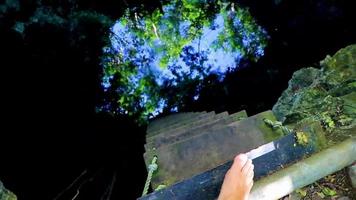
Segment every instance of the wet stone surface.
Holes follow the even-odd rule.
[[[266,111],[257,115],[235,122],[216,130],[208,130],[203,134],[198,135],[189,139],[146,152],[144,156],[147,164],[148,164],[155,154],[158,158],[157,162],[159,167],[152,179],[152,185],[155,189],[159,185],[163,184],[168,186],[180,181],[187,179],[195,175],[214,168],[232,159],[236,154],[246,152],[259,146],[279,138],[284,134],[277,130],[273,130],[264,123],[263,119],[267,118],[275,122],[275,118],[271,111]]]
[[[223,179],[225,174],[232,164],[231,161],[186,180],[173,185],[165,189],[154,192],[139,199],[144,200],[164,199],[189,200],[198,199],[213,200],[218,196]],[[294,134],[290,134],[271,143],[275,148],[275,149],[252,160],[255,166],[255,180],[260,178],[300,159],[305,156],[313,153],[319,149],[312,143],[305,145],[293,145],[297,142]]]

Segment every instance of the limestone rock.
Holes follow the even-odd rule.
[[[329,133],[340,136],[344,135],[345,137],[337,138],[340,140],[355,134],[354,129],[356,125],[356,45],[352,45],[340,50],[333,56],[327,56],[324,60],[320,62],[321,69],[313,68],[312,67],[300,69],[294,73],[288,87],[283,93],[272,109],[276,117],[286,125],[294,126],[304,120],[308,120],[312,119],[320,122],[325,130]]]
[[[345,196],[341,197],[336,200],[350,200],[350,198]]]
[[[356,163],[355,163],[349,167],[348,168],[348,174],[350,178],[352,185],[352,187],[356,189]]]
[[[0,200],[17,200],[17,198],[15,194],[5,188],[2,182],[0,180]]]

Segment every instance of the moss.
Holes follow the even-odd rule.
[[[307,145],[309,141],[308,136],[309,135],[301,131],[297,131],[299,132],[296,132],[295,136],[296,136],[297,143],[300,145],[306,146]]]
[[[356,91],[356,81],[354,80],[348,80],[341,83],[341,84],[331,89],[329,92],[330,95],[336,97],[342,96],[350,93],[354,91]]]
[[[319,121],[322,126],[327,133],[327,138],[339,138],[333,134],[340,134],[344,129],[351,130],[356,124],[356,71],[356,45],[352,45],[340,50],[333,56],[327,56],[324,60],[320,62],[321,69],[304,68],[295,72],[292,78],[289,82],[289,86],[282,94],[280,98],[273,108],[273,111],[284,124],[295,126],[297,124],[309,119]]]
[[[155,190],[156,191],[161,190],[167,187],[166,185],[158,185]]]
[[[321,112],[321,116],[320,119],[322,123],[324,128],[328,131],[331,132],[335,127],[335,123],[331,116],[330,116],[329,112],[323,112],[322,114]]]
[[[261,117],[257,124],[258,127],[264,135],[263,134],[265,141],[272,141],[277,139],[285,135],[285,133],[279,128],[273,128],[266,124],[263,120],[263,119],[267,119],[273,121],[273,122],[277,121],[275,116],[274,116],[272,112],[264,112]]]
[[[347,126],[352,124],[353,120],[354,119],[344,114],[343,114],[339,116],[338,117],[336,121],[337,126]]]
[[[161,185],[168,186],[166,187],[170,186],[176,182],[177,182],[177,178],[172,174],[165,174],[167,173],[163,170],[160,170],[159,167],[158,168],[155,172],[152,177],[152,179],[151,183],[153,188],[156,188],[160,186]],[[164,180],[161,178],[164,177]]]
[[[296,145],[307,145],[305,144],[311,145],[318,151],[324,149],[326,146],[326,140],[325,133],[319,121],[311,118],[308,118],[294,125],[293,128],[295,130],[296,134],[296,138],[297,142]]]
[[[235,121],[239,121],[248,117],[246,111],[244,110],[239,112],[238,112],[230,115],[231,118]]]
[[[289,114],[288,113],[285,117],[284,124],[288,125],[302,120],[308,117],[308,114],[306,113],[300,112],[299,111]]]
[[[339,98],[343,100],[343,113],[350,117],[354,119],[356,118],[356,92],[353,92],[349,94],[341,97]]]

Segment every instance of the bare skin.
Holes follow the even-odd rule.
[[[247,200],[253,185],[254,167],[251,160],[247,158],[246,154],[240,154],[235,157],[233,164],[226,174],[221,188],[220,193],[218,200]]]

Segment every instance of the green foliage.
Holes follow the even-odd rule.
[[[335,128],[335,123],[331,116],[327,113],[329,112],[323,112],[322,114],[321,112],[321,117],[320,117],[323,124],[325,128],[326,129],[330,131]]]
[[[108,93],[110,94],[106,96],[113,99],[105,99],[106,102],[112,102],[110,111],[114,114],[121,113],[125,113],[136,118],[138,122],[143,123],[146,121],[146,117],[153,113],[157,106],[159,99],[158,88],[153,76],[146,76],[141,78],[136,81],[133,81],[138,73],[138,69],[136,65],[129,61],[123,62],[120,58],[120,54],[110,62],[106,62],[104,69],[104,76],[112,76],[114,77],[111,82],[111,86]],[[143,101],[143,95],[149,96],[151,97]]]
[[[301,188],[302,189],[297,189],[296,192],[303,197],[305,197],[307,195],[307,191],[306,190]]]
[[[322,187],[322,192],[324,195],[332,197],[337,195],[337,192],[334,190],[327,187]]]
[[[224,31],[218,35],[218,39],[214,46],[215,49],[222,48],[226,51],[231,52],[236,51],[240,51],[244,57],[254,60],[257,60],[255,53],[258,49],[257,49],[261,44],[264,48],[267,44],[267,38],[261,27],[257,25],[253,18],[247,9],[244,9],[235,5],[234,3],[228,3],[222,4],[221,2],[222,8],[221,6],[220,12],[224,19]],[[251,37],[257,40],[250,40]],[[249,43],[249,45],[245,45],[244,43]]]
[[[324,199],[325,197],[325,195],[321,192],[317,192],[317,194],[320,198]]]
[[[69,16],[72,20],[71,21],[72,23],[77,25],[80,23],[86,22],[87,23],[93,23],[93,24],[97,23],[103,25],[104,28],[109,28],[110,25],[112,25],[113,21],[108,17],[102,14],[98,13],[94,11],[77,11],[79,12],[74,12]]]
[[[138,13],[128,10],[121,21],[122,25],[129,26],[138,37],[144,39],[151,47],[155,48],[156,52],[162,55],[159,63],[162,68],[166,67],[170,60],[175,59],[179,56],[182,51],[183,47],[202,35],[203,27],[209,27],[213,22],[219,13],[224,17],[224,31],[219,34],[217,42],[215,42],[214,49],[223,48],[227,51],[233,52],[236,51],[241,51],[243,55],[256,61],[257,58],[254,53],[259,45],[266,46],[267,38],[261,27],[256,24],[248,10],[235,6],[231,4],[232,11],[226,8],[227,6],[219,1],[213,1],[209,3],[199,0],[192,1],[188,0],[175,0],[163,6],[164,14],[159,8],[150,13]],[[256,39],[251,41],[250,48],[245,47],[243,40],[252,36]],[[182,35],[179,28],[185,25],[187,26]],[[240,21],[242,26],[236,26],[236,20]],[[161,45],[154,44],[155,41],[160,41]]]
[[[3,15],[11,10],[13,10],[18,11],[20,8],[20,2],[17,0],[5,0],[5,2],[4,3],[0,5],[0,16]]]
[[[185,103],[192,101],[193,97],[198,95],[198,88],[207,73],[203,68],[206,52],[199,51],[193,53],[194,49],[189,49],[189,45],[194,41],[200,41],[204,30],[216,26],[215,21],[219,15],[225,15],[225,23],[220,25],[224,31],[219,34],[219,42],[215,42],[215,48],[223,48],[230,52],[240,52],[245,56],[256,59],[258,48],[263,48],[266,35],[262,28],[257,25],[248,11],[242,8],[238,8],[232,13],[226,9],[225,3],[219,1],[187,0],[174,0],[150,12],[139,9],[127,9],[123,17],[119,20],[120,26],[125,31],[120,34],[127,34],[126,41],[119,36],[117,40],[121,49],[117,51],[113,49],[109,59],[104,62],[104,79],[110,80],[109,96],[103,101],[110,102],[109,110],[114,113],[119,112],[134,116],[142,121],[155,111],[160,104],[170,108],[179,106],[184,107]],[[161,76],[157,70],[150,71],[153,63],[163,71],[169,69],[174,77],[174,81],[165,79],[164,83],[158,84],[155,78]],[[174,68],[180,68],[182,64],[176,64],[179,58],[184,61],[189,68],[189,73],[176,72]],[[149,54],[146,62],[140,57]],[[198,72],[199,76],[192,75],[193,71]],[[238,20],[240,26],[235,25]],[[250,41],[244,44],[244,40]]]
[[[309,141],[308,136],[307,134],[301,131],[297,131],[296,134],[297,143],[300,145],[307,145]]]
[[[356,45],[352,45],[340,50],[333,57],[327,56],[321,63],[322,69],[310,68],[304,68],[294,73],[292,78],[289,82],[289,86],[287,90],[283,92],[281,97],[272,109],[278,118],[288,125],[295,125],[306,120],[314,120],[319,122],[326,131],[326,137],[331,143],[343,140],[354,134],[353,128],[355,127],[355,95],[353,88],[353,84],[356,76],[355,71],[356,63],[354,59],[356,51]]]

